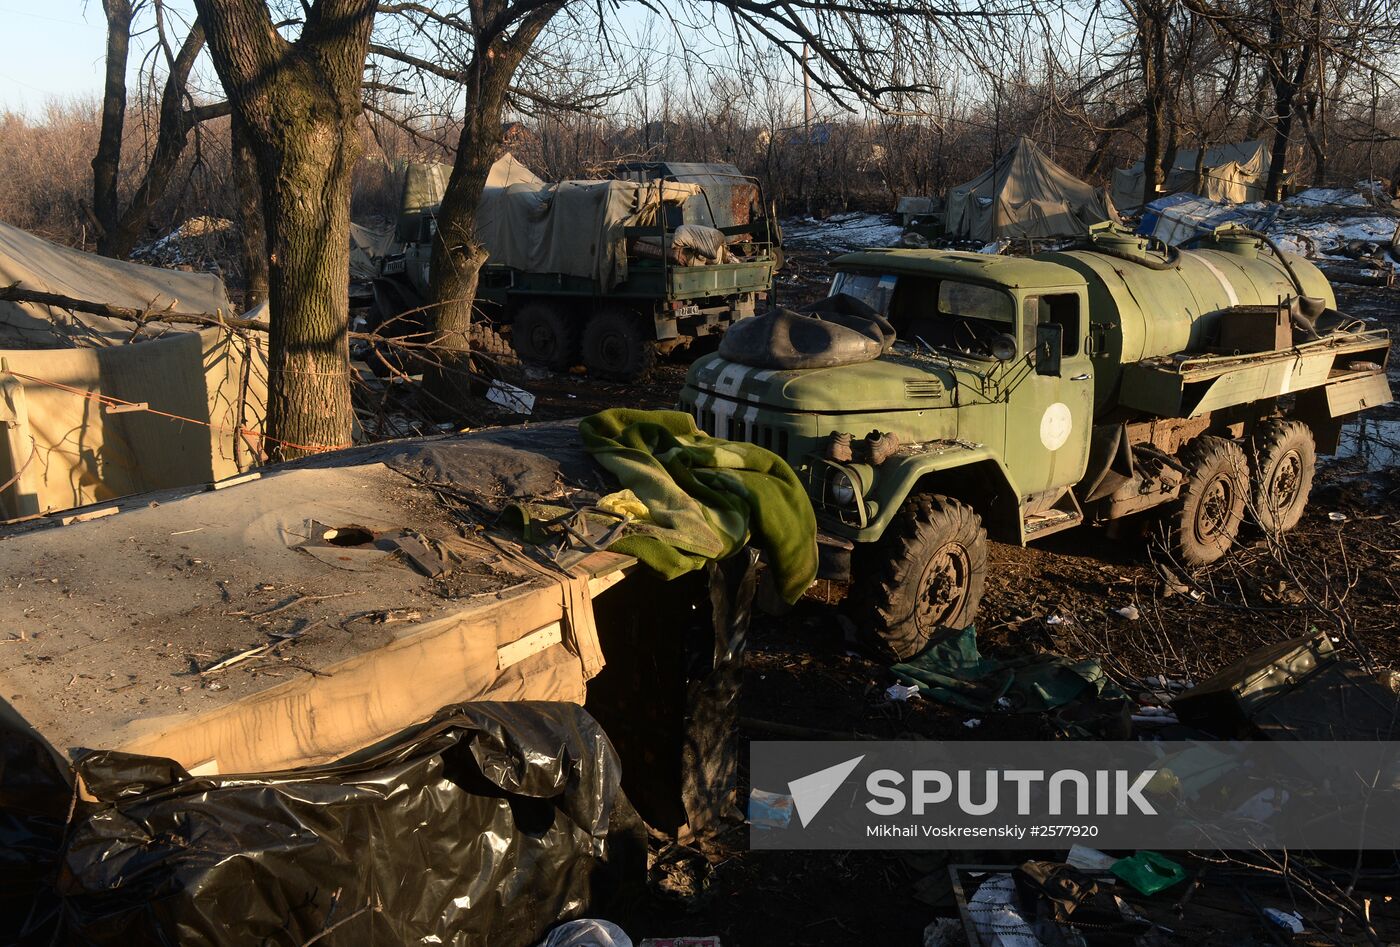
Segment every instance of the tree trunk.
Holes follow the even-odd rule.
[[[97,252],[105,256],[119,257],[112,243],[119,219],[118,184],[127,96],[126,77],[133,12],[130,0],[102,0],[107,23],[106,62],[102,119],[97,150],[91,163],[93,170],[93,216],[97,225]]]
[[[247,133],[236,116],[231,124],[232,161],[240,248],[240,259],[244,281],[244,310],[251,309],[268,299],[269,285],[267,238],[262,209],[262,202],[255,157],[247,140]]]
[[[476,109],[477,121],[469,119],[460,139],[457,154],[438,214],[439,227],[432,247],[430,296],[435,306],[435,356],[440,365],[425,367],[425,387],[437,402],[449,405],[461,404],[469,395],[468,386],[471,369],[471,330],[480,271],[489,254],[477,241],[474,232],[478,203],[501,142],[499,104],[494,110],[488,106]]]
[[[1269,64],[1273,75],[1276,116],[1274,142],[1271,150],[1270,167],[1266,185],[1266,198],[1276,200],[1281,198],[1281,183],[1286,164],[1295,106],[1295,99],[1310,68],[1315,43],[1304,40],[1296,62],[1291,69],[1283,50],[1288,37],[1277,0],[1272,5],[1269,28],[1271,44],[1278,58]],[[1321,0],[1313,0],[1313,19],[1321,13]]]
[[[110,226],[106,227],[107,255],[122,258],[127,256],[145,228],[156,205],[165,194],[182,157],[191,131],[202,122],[229,114],[231,108],[227,102],[186,108],[188,76],[204,45],[204,32],[201,23],[196,19],[171,66],[163,88],[160,110],[160,123],[154,148],[140,184],[126,207]]]
[[[1159,56],[1159,35],[1165,27],[1157,19],[1156,12],[1145,4],[1137,10],[1137,23],[1143,77],[1145,126],[1144,130],[1143,189],[1142,202],[1144,206],[1156,198],[1162,181],[1163,125],[1162,60]]]
[[[341,128],[308,126],[305,135],[291,133],[280,150],[280,166],[272,176],[262,171],[271,323],[269,369],[270,385],[267,424],[272,441],[271,456],[281,458],[350,445],[352,430],[348,350],[349,286],[349,186],[360,139],[352,122]],[[309,196],[343,194],[345,199],[311,200]]]
[[[361,83],[375,9],[374,0],[319,0],[308,7],[300,37],[293,44],[279,35],[262,0],[195,0],[207,31],[211,56],[254,155],[261,185],[266,236],[271,318],[267,431],[273,460],[349,445],[353,428],[348,360],[350,184],[353,166],[362,146],[357,121],[362,110]]]
[[[477,48],[465,74],[468,78],[464,122],[452,171],[438,213],[438,228],[433,244],[430,266],[430,298],[435,306],[435,355],[439,364],[425,368],[424,385],[436,404],[456,405],[466,400],[471,368],[471,330],[480,271],[488,255],[475,239],[475,220],[481,194],[503,140],[502,117],[509,88],[518,67],[542,29],[562,5],[562,0],[541,6],[524,16],[512,35],[484,48]]]

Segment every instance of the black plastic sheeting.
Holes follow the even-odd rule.
[[[235,943],[340,945],[430,943],[499,947],[536,944],[556,922],[596,910],[627,887],[644,884],[646,835],[621,789],[618,757],[599,725],[578,705],[548,702],[472,702],[453,707],[386,743],[325,766],[256,776],[192,777],[172,761],[112,752],[92,753],[75,767],[98,804],[80,806],[68,831],[56,884],[59,926],[30,919],[32,940],[39,943],[151,944]]]

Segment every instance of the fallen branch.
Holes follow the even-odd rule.
[[[218,313],[185,313],[173,311],[173,307],[165,309],[139,309],[77,299],[59,294],[21,288],[19,282],[0,287],[0,301],[41,304],[144,325],[151,322],[224,327],[263,332],[268,332],[270,328],[267,323]]]

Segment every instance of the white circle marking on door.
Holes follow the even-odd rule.
[[[1043,414],[1040,425],[1040,441],[1048,451],[1055,451],[1065,444],[1071,434],[1073,426],[1072,414],[1066,403],[1056,402],[1048,407]]]

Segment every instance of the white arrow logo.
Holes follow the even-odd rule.
[[[863,759],[862,755],[789,782],[788,787],[802,826],[806,827],[842,785]]]

